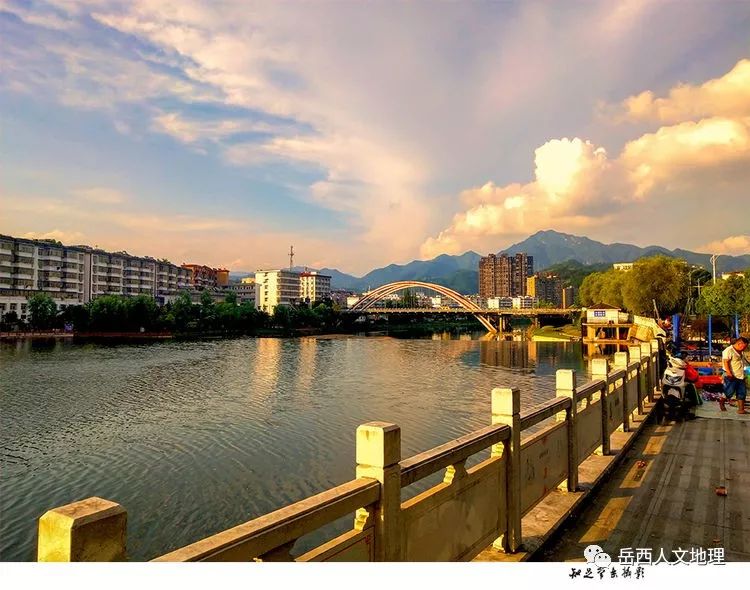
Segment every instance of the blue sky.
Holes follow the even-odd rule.
[[[38,1],[0,0],[0,147],[4,156],[0,192],[0,233],[42,237],[242,270],[283,265],[292,242],[302,265],[334,267],[357,274],[385,264],[469,250],[496,251],[540,229],[555,229],[598,239],[736,253],[750,252],[747,187],[750,175],[750,2],[624,2],[313,3]]]

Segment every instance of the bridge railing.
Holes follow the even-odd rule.
[[[557,370],[555,398],[521,413],[521,392],[518,388],[492,390],[491,425],[406,459],[401,457],[401,429],[395,424],[372,422],[358,426],[356,442],[356,479],[158,557],[155,561],[439,561],[470,560],[491,545],[498,551],[517,552],[523,545],[522,517],[556,490],[571,492],[578,490],[579,465],[593,454],[610,454],[610,438],[616,430],[628,431],[634,414],[642,414],[645,402],[652,399],[658,373],[658,341],[652,341],[615,355],[613,366],[605,359],[594,359],[591,365],[592,381],[579,386],[574,370]],[[38,561],[113,561],[126,559],[126,513],[122,506],[107,500],[91,498],[48,511],[39,520]],[[293,556],[296,540],[354,512],[353,529],[300,555]],[[443,481],[402,502],[402,492],[405,487],[444,470]],[[467,459],[489,449],[489,457],[468,468]]]

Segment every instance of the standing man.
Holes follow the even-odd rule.
[[[738,414],[746,414],[745,407],[746,390],[745,375],[745,367],[748,363],[743,353],[748,345],[748,339],[744,337],[739,337],[722,352],[722,363],[724,371],[724,378],[723,382],[725,395],[727,400],[731,399],[735,394],[738,401]],[[723,399],[720,404],[722,410],[726,410]]]

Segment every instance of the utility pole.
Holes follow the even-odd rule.
[[[289,267],[291,272],[293,269],[293,260],[294,254],[293,245],[291,246],[290,247],[289,257],[290,261],[290,265]]]
[[[718,257],[718,255],[714,253],[711,257],[713,281],[714,286],[716,282],[716,261]]]

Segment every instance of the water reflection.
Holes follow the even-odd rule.
[[[147,559],[351,479],[354,473],[354,435],[357,425],[377,419],[401,425],[404,458],[490,424],[490,391],[496,387],[520,387],[525,408],[554,395],[554,371],[558,368],[582,368],[580,344],[480,341],[477,334],[442,334],[415,339],[384,337],[272,338],[174,342],[114,346],[27,342],[0,346],[0,560],[33,560],[36,519],[47,509],[96,494],[124,504],[129,514],[128,546],[131,559]]]

